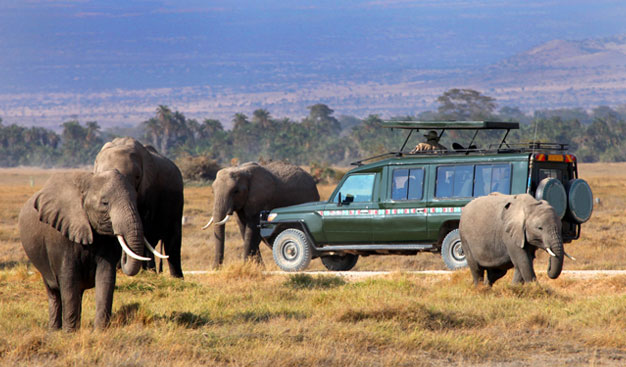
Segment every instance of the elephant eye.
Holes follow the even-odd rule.
[[[109,201],[107,200],[102,200],[101,203],[103,206],[107,206],[109,205]]]
[[[539,231],[540,230],[543,230],[543,227],[542,226],[538,226]]]

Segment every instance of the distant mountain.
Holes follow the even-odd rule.
[[[537,109],[574,107],[591,108],[601,105],[620,105],[626,103],[626,35],[607,38],[580,40],[554,40],[544,43],[487,67],[426,69],[417,67],[395,68],[391,64],[385,73],[371,75],[367,78],[334,77],[304,82],[297,79],[287,79],[273,83],[245,85],[239,88],[227,88],[205,85],[193,87],[140,89],[135,90],[119,89],[97,92],[0,94],[0,117],[7,123],[17,123],[57,128],[64,121],[74,117],[82,121],[96,120],[103,126],[139,123],[153,116],[157,106],[163,103],[191,118],[218,118],[228,127],[234,113],[242,112],[250,115],[256,108],[266,108],[276,117],[300,118],[308,113],[306,107],[316,103],[326,103],[340,115],[351,115],[363,117],[369,114],[378,114],[384,117],[412,114],[437,108],[436,98],[448,89],[456,87],[473,88],[497,99],[498,106],[516,106],[529,113]]]

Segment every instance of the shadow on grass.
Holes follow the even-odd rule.
[[[5,262],[0,262],[0,270],[9,270],[14,268],[22,264],[28,264],[24,262],[12,261],[7,261]]]
[[[384,321],[394,320],[400,322],[405,322],[414,323],[425,329],[432,330],[463,329],[479,328],[485,325],[486,321],[482,316],[469,313],[465,313],[443,310],[439,310],[420,304],[415,304],[411,305],[379,305],[370,309],[350,309],[337,316],[337,321],[354,323],[367,320]]]
[[[246,311],[240,312],[234,315],[234,320],[240,320],[244,322],[251,322],[255,323],[266,322],[276,318],[280,318],[301,320],[306,318],[308,316],[304,313],[299,311],[285,310],[278,311],[260,310],[248,310]]]
[[[175,312],[170,315],[169,320],[181,326],[191,329],[196,329],[204,326],[210,323],[210,321],[207,317],[189,312]]]
[[[113,314],[111,321],[111,325],[128,325],[138,323],[145,325],[150,324],[154,321],[154,316],[149,313],[140,303],[134,303],[126,304],[122,305],[118,311]]]
[[[343,278],[335,276],[319,276],[313,277],[307,274],[293,274],[295,275],[290,275],[288,279],[284,284],[286,287],[294,289],[325,289],[334,288],[345,285],[347,283]]]

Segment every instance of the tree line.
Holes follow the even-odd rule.
[[[267,109],[256,109],[250,117],[243,113],[233,115],[232,129],[226,130],[218,119],[206,119],[201,122],[186,117],[183,112],[175,111],[164,105],[157,106],[153,117],[131,130],[116,129],[102,130],[96,121],[90,121],[83,124],[75,120],[63,122],[61,134],[41,127],[25,127],[14,124],[6,125],[0,118],[0,167],[24,165],[71,167],[91,164],[103,144],[116,136],[131,135],[152,146],[174,160],[189,157],[204,156],[224,166],[235,160],[240,162],[262,160],[287,160],[296,164],[345,164],[357,159],[399,149],[407,132],[380,128],[381,118],[374,114],[361,119],[351,116],[334,116],[334,112],[329,106],[320,103],[308,107],[308,115],[299,121],[286,118],[275,118]],[[437,99],[439,105],[436,111],[425,111],[413,116],[395,116],[392,120],[492,120],[520,122],[520,129],[511,133],[507,141],[533,141],[566,143],[581,162],[612,161],[626,161],[626,108],[597,107],[588,112],[581,108],[538,110],[530,117],[516,107],[505,106],[498,109],[495,99],[470,89],[449,89]],[[445,134],[442,143],[449,146],[454,140],[462,144],[471,138],[467,132],[451,132]],[[499,132],[482,132],[475,142],[482,148],[502,137]],[[414,145],[424,138],[415,133],[408,145]]]

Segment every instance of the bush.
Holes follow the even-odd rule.
[[[314,179],[316,184],[333,184],[339,182],[346,172],[339,170],[331,168],[328,164],[322,163],[312,162],[310,165],[310,174]]]
[[[184,180],[189,181],[205,181],[214,180],[218,171],[221,169],[221,166],[214,160],[206,156],[191,156],[187,155],[179,158],[176,162],[183,176]]]

